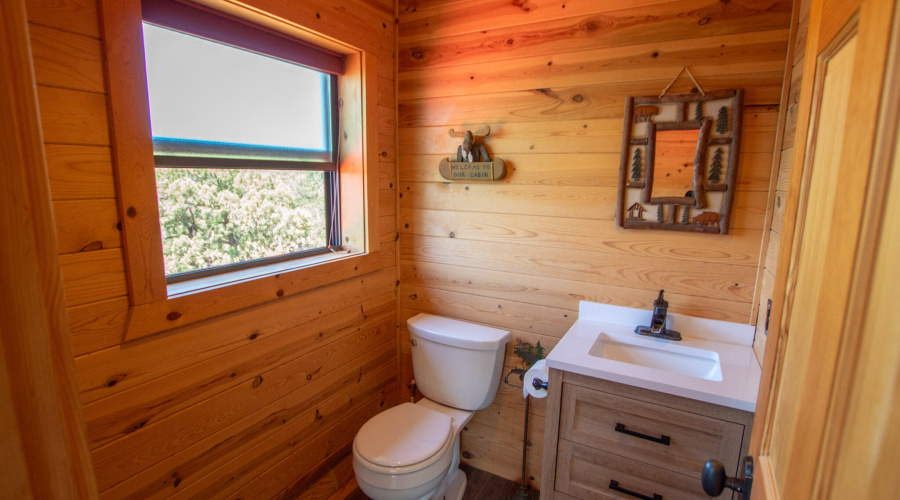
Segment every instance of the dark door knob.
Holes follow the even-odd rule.
[[[716,460],[709,460],[704,466],[701,476],[701,480],[704,491],[711,497],[717,497],[727,488],[731,489],[742,494],[741,500],[749,500],[751,491],[753,475],[753,458],[748,456],[743,459],[742,465],[737,478],[728,478],[723,463]]]

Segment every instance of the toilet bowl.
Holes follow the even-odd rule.
[[[447,487],[455,477],[451,472],[458,469],[459,459],[460,432],[475,413],[447,407],[424,398],[418,404],[405,403],[381,413],[366,423],[359,431],[353,445],[353,467],[360,489],[373,499],[424,500],[446,492]],[[460,494],[464,490],[465,476],[460,474],[461,485]],[[451,500],[460,497],[451,493],[445,497]]]
[[[418,386],[425,397],[415,404],[405,403],[376,415],[362,426],[353,442],[353,469],[361,490],[374,500],[425,500],[438,498],[461,500],[467,479],[459,468],[460,432],[478,409],[488,406],[493,400],[499,385],[505,344],[510,338],[509,332],[441,317],[420,314],[407,321],[411,334],[413,364]]]

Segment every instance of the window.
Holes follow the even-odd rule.
[[[395,247],[380,244],[378,152],[378,31],[383,24],[349,19],[342,23],[320,24],[315,11],[296,8],[293,2],[202,0],[203,5],[186,0],[99,0],[104,42],[113,165],[115,170],[129,304],[124,341],[129,341],[308,291],[326,285],[361,276],[396,265]],[[166,137],[183,140],[173,149],[154,148],[147,78],[142,23],[223,44],[234,50],[315,70],[330,85],[330,127],[323,127],[329,151],[311,143],[289,142],[265,132],[270,142],[260,142],[259,136]],[[243,263],[255,266],[237,271],[213,261],[212,267],[186,275],[199,279],[167,280],[164,251],[156,175],[161,169],[172,169],[173,174],[207,176],[215,183],[217,175],[318,176],[322,185],[331,176],[331,190],[322,188],[322,196],[333,196],[324,209],[330,216],[335,245],[339,231],[341,250],[297,259],[293,252],[281,262]],[[292,194],[291,188],[281,191],[275,180],[265,180],[271,192]],[[235,106],[236,100],[228,95],[213,107]],[[314,105],[304,109],[299,122],[310,122]],[[216,154],[211,154],[204,141],[222,143]],[[339,96],[340,124],[336,118],[335,95]],[[230,82],[215,81],[212,85],[232,89]],[[294,243],[296,238],[290,235],[282,241]],[[254,186],[243,193],[259,193]],[[297,250],[285,243],[283,251]],[[263,227],[260,231],[272,232],[275,228]],[[323,95],[317,91],[303,97]],[[218,274],[200,277],[206,271]]]
[[[223,15],[170,0],[142,0],[144,52],[165,272],[169,283],[328,251],[341,245],[339,217],[337,75],[344,64],[340,56]]]

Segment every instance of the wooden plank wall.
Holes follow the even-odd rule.
[[[120,345],[128,304],[111,156],[101,34],[96,0],[27,0],[34,63],[67,306],[72,326],[72,345],[94,464],[102,498],[263,498],[296,496],[328,467],[346,455],[352,438],[365,419],[397,402],[396,292],[398,272],[396,261],[395,61],[396,31],[393,0],[317,0],[304,3],[302,15],[309,17],[310,25],[336,34],[349,26],[365,49],[378,55],[380,219],[382,246],[388,254],[382,268],[360,278],[334,283],[301,294],[130,343]]]
[[[421,311],[479,322],[511,330],[514,338],[552,347],[576,319],[579,299],[649,309],[659,289],[664,288],[674,312],[752,324],[770,178],[792,7],[788,0],[515,0],[400,0],[398,98],[400,193],[400,313],[403,383],[412,377],[405,319]],[[614,220],[624,104],[626,96],[659,94],[684,64],[688,66],[705,89],[746,88],[744,139],[731,232],[728,236],[617,229]],[[503,385],[494,404],[478,413],[463,433],[463,461],[512,480],[519,478],[524,404],[520,390]],[[509,163],[510,176],[496,183],[445,183],[438,175],[438,160],[455,152],[459,140],[448,137],[448,127],[475,129],[485,123],[493,128],[487,147]],[[539,488],[545,406],[536,400],[532,412],[528,474],[530,482]],[[692,92],[690,81],[684,77],[670,90],[675,93]],[[508,348],[506,370],[515,365]]]
[[[797,122],[798,105],[801,90],[810,8],[810,0],[798,0],[799,4],[796,35],[791,66],[790,82],[786,120],[780,162],[777,171],[777,178],[773,198],[770,202],[769,210],[771,219],[767,247],[764,251],[763,271],[754,345],[754,349],[758,359],[762,362],[767,338],[765,327],[767,314],[767,302],[772,298],[784,220],[784,213],[789,182]]]

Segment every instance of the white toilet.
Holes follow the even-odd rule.
[[[459,469],[460,433],[476,411],[490,405],[498,390],[506,344],[511,336],[509,332],[466,322],[419,313],[407,322],[411,334],[413,367],[417,386],[425,397],[416,404],[406,403],[382,412],[365,423],[356,436],[353,445],[353,468],[358,483],[362,491],[374,500],[422,500],[433,499],[460,500],[464,491],[466,482],[465,474]]]

